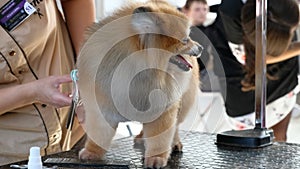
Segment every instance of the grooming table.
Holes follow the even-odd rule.
[[[191,169],[210,168],[240,168],[238,169],[247,168],[281,168],[293,169],[300,168],[300,145],[287,143],[275,143],[272,145],[264,148],[256,149],[246,149],[230,147],[218,147],[215,145],[216,135],[212,134],[195,132],[187,132],[181,131],[181,135],[183,146],[183,153],[174,153],[168,163],[166,169],[187,168]],[[133,141],[133,137],[128,137],[116,140],[115,140],[106,156],[106,160],[126,161],[127,167],[115,167],[118,168],[143,168],[143,154],[144,150],[142,145],[134,145]],[[70,151],[44,157],[44,160],[51,157],[77,158],[79,149],[78,147]],[[57,167],[61,169],[74,168],[96,168],[94,167],[83,167],[67,166],[65,167]],[[1,167],[1,169],[8,169],[10,165]],[[105,168],[112,168],[110,167],[102,167]]]

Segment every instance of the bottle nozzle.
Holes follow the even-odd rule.
[[[31,147],[30,150],[30,152],[28,164],[28,169],[42,169],[42,162],[40,154],[40,147]]]

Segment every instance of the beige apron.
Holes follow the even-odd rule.
[[[32,15],[15,29],[9,33],[0,26],[0,88],[19,85],[52,75],[60,75],[69,74],[73,67],[73,53],[69,36],[63,19],[57,8],[55,0],[27,0],[39,11]],[[30,147],[35,146],[41,147],[42,155],[44,155],[62,151],[62,147],[66,133],[65,124],[68,108],[55,110],[52,106],[36,104],[27,106],[0,115],[0,165],[6,164],[16,161],[27,159]],[[83,134],[83,130],[79,126],[77,121],[75,121],[72,134],[71,147],[80,139]],[[63,87],[64,92],[70,92],[70,84]],[[0,0],[0,8],[9,1],[7,0]]]

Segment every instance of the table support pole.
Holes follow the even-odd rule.
[[[255,110],[256,116],[254,129],[237,131],[228,131],[218,134],[217,135],[216,145],[221,146],[232,146],[249,148],[253,148],[264,147],[272,144],[273,139],[274,135],[272,130],[268,130],[266,127],[266,65],[266,48],[267,42],[266,38],[267,30],[267,0],[256,0],[256,27],[255,62]]]
[[[267,0],[256,0],[256,43],[255,48],[256,46],[255,57],[255,108],[256,118],[255,125],[256,123],[256,128],[266,128],[265,120],[266,118],[266,48],[267,42],[266,38],[267,24]]]

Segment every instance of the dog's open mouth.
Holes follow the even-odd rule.
[[[175,55],[170,58],[169,62],[174,64],[178,66],[178,67],[184,71],[188,71],[193,68],[192,66],[182,55],[178,54],[179,55]]]

